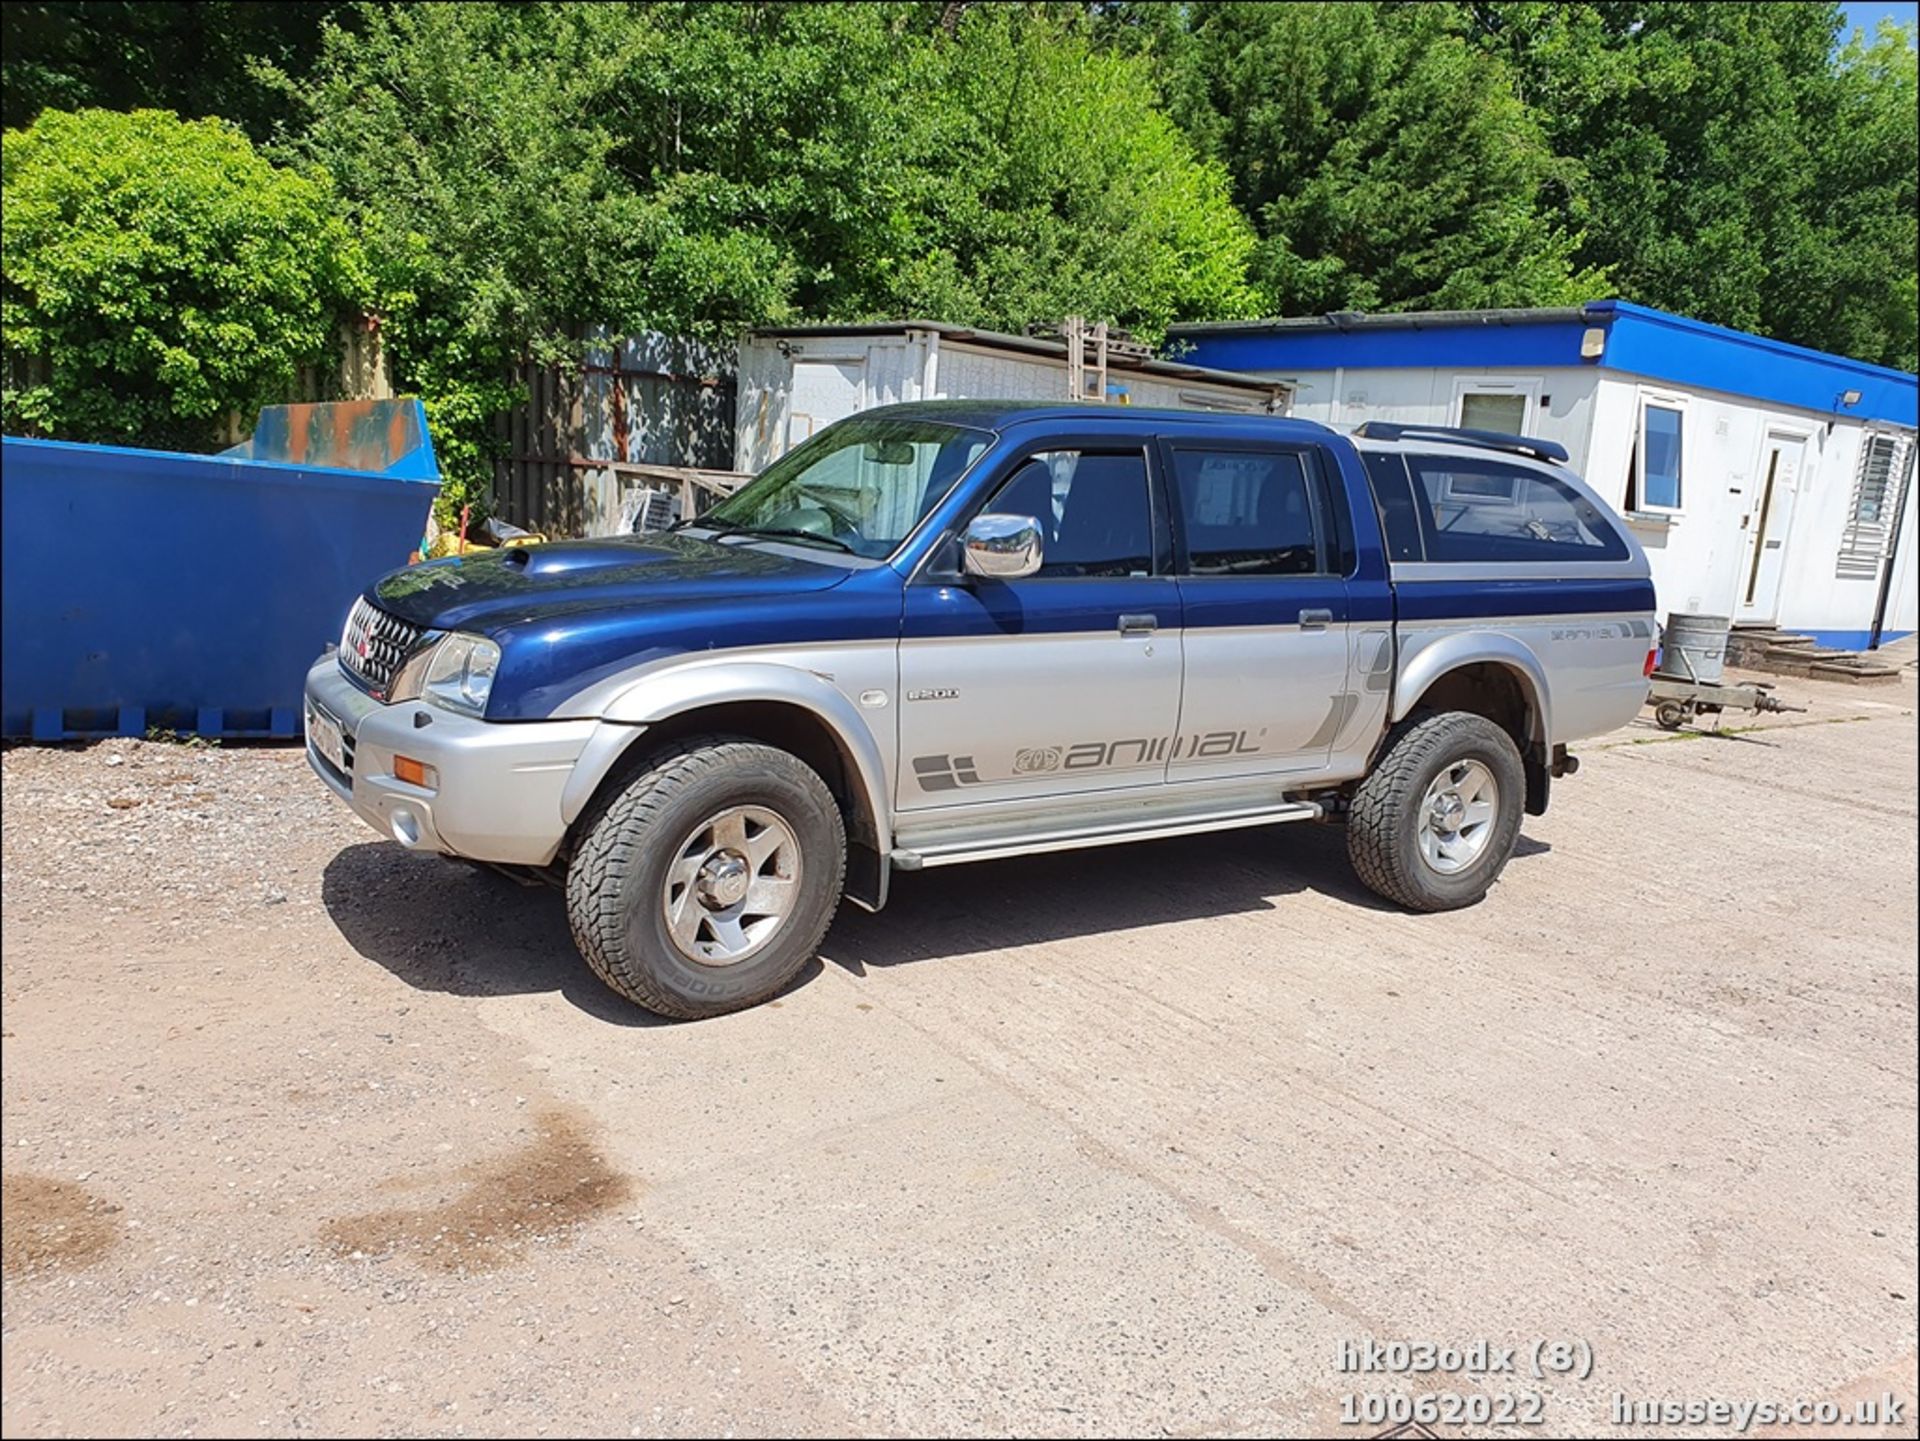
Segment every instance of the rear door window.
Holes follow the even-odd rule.
[[[1315,504],[1316,481],[1308,454],[1291,451],[1219,450],[1175,447],[1173,465],[1187,552],[1187,573],[1196,576],[1295,575],[1319,574],[1327,569],[1327,554]]]
[[[1597,507],[1561,479],[1546,472],[1487,458],[1412,453],[1407,455],[1428,561],[1490,563],[1601,561],[1626,559],[1628,551],[1612,522]]]

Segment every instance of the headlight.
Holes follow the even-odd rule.
[[[453,632],[444,637],[432,650],[428,658],[421,698],[455,711],[478,717],[484,714],[500,656],[499,646],[486,638]]]

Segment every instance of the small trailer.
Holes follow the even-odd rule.
[[[1731,624],[1730,617],[1674,613],[1669,616],[1663,631],[1658,667],[1650,674],[1648,703],[1654,707],[1656,723],[1665,730],[1677,730],[1700,714],[1718,715],[1729,709],[1762,712],[1801,712],[1807,708],[1785,704],[1772,695],[1771,684],[1760,682],[1730,686],[1723,681],[1725,655]]]
[[[1668,675],[1657,671],[1650,677],[1649,704],[1654,707],[1656,723],[1663,729],[1678,730],[1699,714],[1719,714],[1728,709],[1761,712],[1805,712],[1807,707],[1786,704],[1774,697],[1770,683],[1757,682],[1739,685],[1695,681],[1689,677]]]

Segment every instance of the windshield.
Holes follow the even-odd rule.
[[[888,557],[948,492],[993,439],[989,433],[915,418],[853,418],[835,423],[777,461],[749,485],[689,524],[723,531],[774,534],[800,544],[811,543],[875,559]]]

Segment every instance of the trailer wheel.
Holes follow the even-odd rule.
[[[743,739],[707,735],[672,745],[589,818],[567,874],[567,911],[576,946],[602,980],[625,997],[664,1016],[696,1020],[751,1006],[776,996],[814,954],[838,906],[845,863],[844,822],[832,795],[814,770],[786,751]]]
[[[1413,910],[1427,912],[1455,909],[1478,903],[1497,879],[1518,839],[1525,794],[1525,777],[1520,755],[1506,731],[1477,714],[1450,712],[1421,718],[1401,730],[1378,765],[1356,790],[1348,823],[1348,852],[1358,875],[1372,890]]]
[[[1688,711],[1683,703],[1675,701],[1662,701],[1655,707],[1655,722],[1662,728],[1670,731],[1679,730],[1688,718]]]

